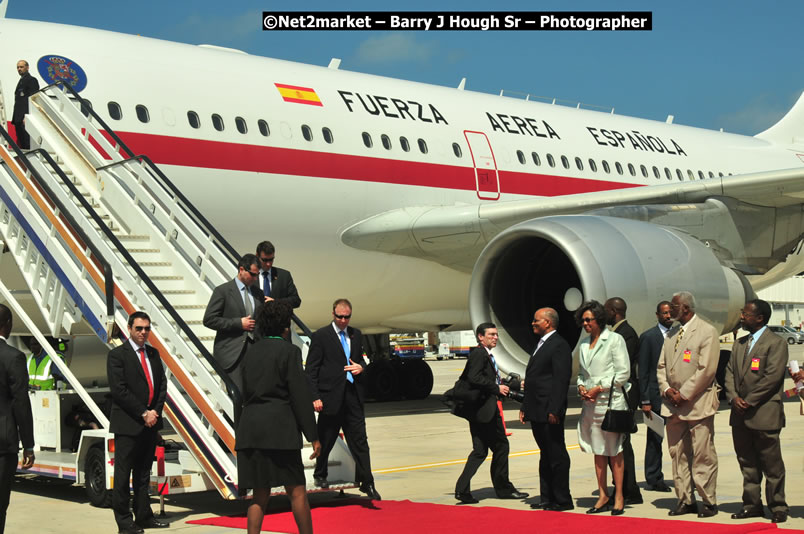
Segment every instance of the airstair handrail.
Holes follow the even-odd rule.
[[[4,127],[0,126],[0,133],[24,164],[27,169],[35,179],[38,186],[42,187],[47,195],[49,200],[57,206],[61,215],[65,217],[84,245],[88,247],[102,268],[104,277],[104,286],[107,318],[114,317],[114,281],[112,267],[100,251],[92,242],[66,207],[33,167],[25,154],[39,153],[43,155],[50,163],[83,205],[91,209],[85,198],[81,195],[69,179],[54,162],[49,154],[43,149],[37,149],[23,153],[22,149],[16,144]]]
[[[146,155],[136,155],[94,110],[69,84],[59,81],[40,90],[41,93],[50,87],[57,86],[63,87],[79,102],[81,110],[89,114],[100,124],[102,128],[126,153],[130,158],[142,160],[160,178],[163,187],[180,200],[183,205],[198,221],[207,232],[214,237],[217,242],[236,264],[240,257],[238,253],[234,248],[200,212],[159,168]],[[101,167],[96,170],[102,170],[106,167]]]

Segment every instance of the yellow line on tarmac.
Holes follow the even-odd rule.
[[[373,473],[379,474],[401,472],[425,469],[444,466],[464,464],[466,461],[465,457],[464,459],[452,460],[423,464],[418,464],[407,466],[383,469],[373,470]],[[540,449],[535,449],[533,450],[510,453],[508,458],[534,455],[540,453]],[[579,449],[579,445],[575,444],[567,447],[567,450],[574,450]],[[490,460],[493,455],[489,455],[485,460]]]

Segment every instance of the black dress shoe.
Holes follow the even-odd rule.
[[[461,492],[463,493],[455,492],[455,498],[462,503],[467,504],[475,504],[480,502],[469,492]]]
[[[665,492],[670,492],[673,490],[662,481],[659,482],[653,485],[648,485],[647,484],[646,489],[650,491]]]
[[[136,525],[142,529],[159,528],[169,528],[171,524],[157,520],[155,517],[152,517],[147,520],[143,522],[137,522]]]
[[[132,525],[128,526],[119,528],[118,534],[143,534],[145,530],[136,525]]]
[[[692,504],[680,504],[673,510],[668,513],[669,516],[676,516],[688,514],[697,514],[697,508],[695,504]]]
[[[777,511],[772,513],[772,523],[781,523],[786,522],[788,516],[787,512],[781,511]]]
[[[552,503],[544,508],[544,510],[549,511],[566,511],[575,509],[573,504],[565,504],[563,505]]]
[[[525,492],[521,492],[514,489],[509,493],[502,494],[498,493],[497,497],[501,499],[523,499],[528,498],[529,494]]]
[[[588,514],[596,514],[608,511],[612,509],[611,498],[607,502],[600,507],[592,507],[585,512]]]
[[[612,516],[623,515],[624,513],[624,508],[616,509],[618,508],[612,508],[611,513]]]
[[[364,493],[372,500],[378,501],[382,500],[380,495],[377,491],[373,484],[360,484],[359,490]]]
[[[751,510],[741,509],[740,511],[731,515],[731,519],[743,519],[759,517],[764,517],[764,512],[757,510]]]
[[[707,505],[705,503],[698,514],[698,518],[703,518],[712,517],[718,513],[718,509],[716,505]]]
[[[553,505],[554,504],[549,501],[542,501],[542,502],[530,504],[530,508],[535,509],[546,509]]]
[[[327,489],[329,488],[329,484],[326,478],[318,477],[314,477],[314,484],[315,486],[323,489]]]

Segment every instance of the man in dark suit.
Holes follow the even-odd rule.
[[[485,460],[490,448],[493,453],[490,469],[493,486],[498,497],[505,499],[523,499],[527,497],[527,493],[517,491],[509,479],[508,458],[509,446],[500,412],[497,405],[498,395],[505,396],[510,392],[508,386],[500,383],[499,372],[491,350],[497,346],[498,334],[496,326],[491,323],[482,323],[477,327],[476,334],[479,344],[469,354],[466,366],[461,376],[470,386],[480,394],[477,412],[469,421],[473,449],[468,457],[464,468],[456,483],[455,498],[464,504],[479,502],[471,493],[470,486],[471,479],[479,467]]]
[[[155,448],[159,437],[158,432],[162,427],[162,411],[166,397],[167,381],[159,353],[155,348],[145,344],[150,334],[151,323],[148,315],[140,311],[131,314],[128,321],[129,339],[109,352],[107,362],[107,374],[112,400],[109,431],[115,435],[113,506],[114,516],[120,532],[125,534],[140,533],[146,528],[168,528],[169,524],[156,520],[150,507],[148,489]],[[134,495],[134,513],[132,517],[128,479],[131,478]]]
[[[773,523],[785,523],[788,513],[788,506],[785,499],[785,466],[782,458],[780,444],[780,433],[786,422],[782,401],[783,387],[788,359],[788,347],[786,341],[766,327],[771,315],[771,306],[765,300],[755,299],[746,303],[741,314],[741,327],[750,334],[735,341],[727,367],[725,384],[726,396],[731,405],[730,421],[735,451],[743,476],[742,509],[730,517],[737,519],[764,516],[760,486],[764,474],[766,481],[766,497]]]
[[[19,442],[22,441],[23,449],[22,469],[27,469],[33,466],[34,458],[34,439],[32,411],[28,391],[28,378],[25,355],[20,351],[8,345],[7,340],[12,328],[12,314],[7,306],[0,304],[0,420],[2,424],[0,428],[0,534],[4,532],[7,508],[9,504],[12,480],[16,472],[19,450]]]
[[[17,143],[22,149],[30,149],[30,138],[25,128],[24,119],[29,110],[28,98],[39,90],[38,80],[29,73],[29,66],[28,62],[24,60],[19,60],[16,67],[20,78],[15,89],[15,104],[12,119],[12,123],[14,124],[17,137]]]
[[[661,412],[662,401],[657,378],[657,366],[664,342],[673,323],[671,305],[669,301],[663,301],[658,304],[656,309],[657,325],[645,331],[639,338],[639,350],[638,365],[641,407],[645,417],[652,418],[651,412],[658,414]],[[661,492],[670,492],[671,488],[664,482],[664,476],[662,470],[662,446],[663,436],[649,429],[646,432],[646,444],[644,464],[645,477],[647,484],[646,489]]]
[[[238,261],[238,274],[234,279],[214,288],[203,318],[203,325],[216,331],[213,349],[213,357],[218,361],[233,380],[238,390],[242,390],[242,371],[240,364],[248,346],[254,341],[255,329],[254,310],[265,300],[256,284],[259,275],[258,258],[252,254],[246,254]],[[240,406],[235,406],[236,419],[239,414]]]
[[[539,469],[541,502],[530,507],[554,511],[570,510],[574,508],[569,487],[570,459],[566,449],[564,434],[564,425],[572,363],[572,350],[566,341],[557,333],[558,315],[553,308],[543,308],[535,312],[532,327],[539,340],[527,366],[524,383],[524,399],[520,411],[520,421],[524,424],[526,420],[531,422],[532,433],[540,449]]]
[[[614,297],[607,300],[604,304],[610,328],[624,338],[630,361],[630,383],[629,408],[634,411],[639,402],[638,395],[637,362],[638,364],[639,341],[636,333],[626,320],[627,305],[621,297]],[[635,462],[630,433],[626,433],[623,445],[623,460],[624,464],[623,483],[623,493],[625,500],[625,504],[641,504],[643,500],[635,475]]]
[[[313,408],[319,413],[317,429],[322,448],[321,455],[317,458],[314,473],[314,482],[317,487],[328,488],[328,457],[342,427],[347,444],[356,464],[355,480],[359,485],[360,490],[374,500],[382,500],[375,487],[373,475],[371,471],[369,445],[367,439],[364,411],[364,391],[362,383],[363,361],[362,336],[360,330],[349,326],[352,313],[351,303],[346,299],[337,299],[333,305],[333,322],[315,332],[312,337],[306,363],[306,370],[313,395]]]
[[[294,309],[300,307],[301,301],[290,271],[272,266],[275,259],[275,249],[273,244],[269,241],[263,241],[257,245],[256,255],[260,261],[260,269],[259,286],[265,296],[265,301],[269,301],[274,300],[287,303]]]

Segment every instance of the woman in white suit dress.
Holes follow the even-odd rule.
[[[599,491],[598,502],[586,513],[599,513],[611,509],[612,516],[624,514],[623,481],[623,458],[622,449],[624,434],[605,431],[600,428],[608,407],[609,395],[613,395],[611,409],[624,410],[628,408],[621,388],[629,386],[630,364],[624,339],[618,334],[606,328],[606,312],[599,302],[593,300],[585,303],[576,311],[576,319],[588,335],[580,344],[579,374],[577,382],[579,394],[583,400],[581,416],[578,423],[578,437],[581,451],[594,453],[595,469]],[[610,459],[615,486],[614,504],[609,502],[606,479]]]

